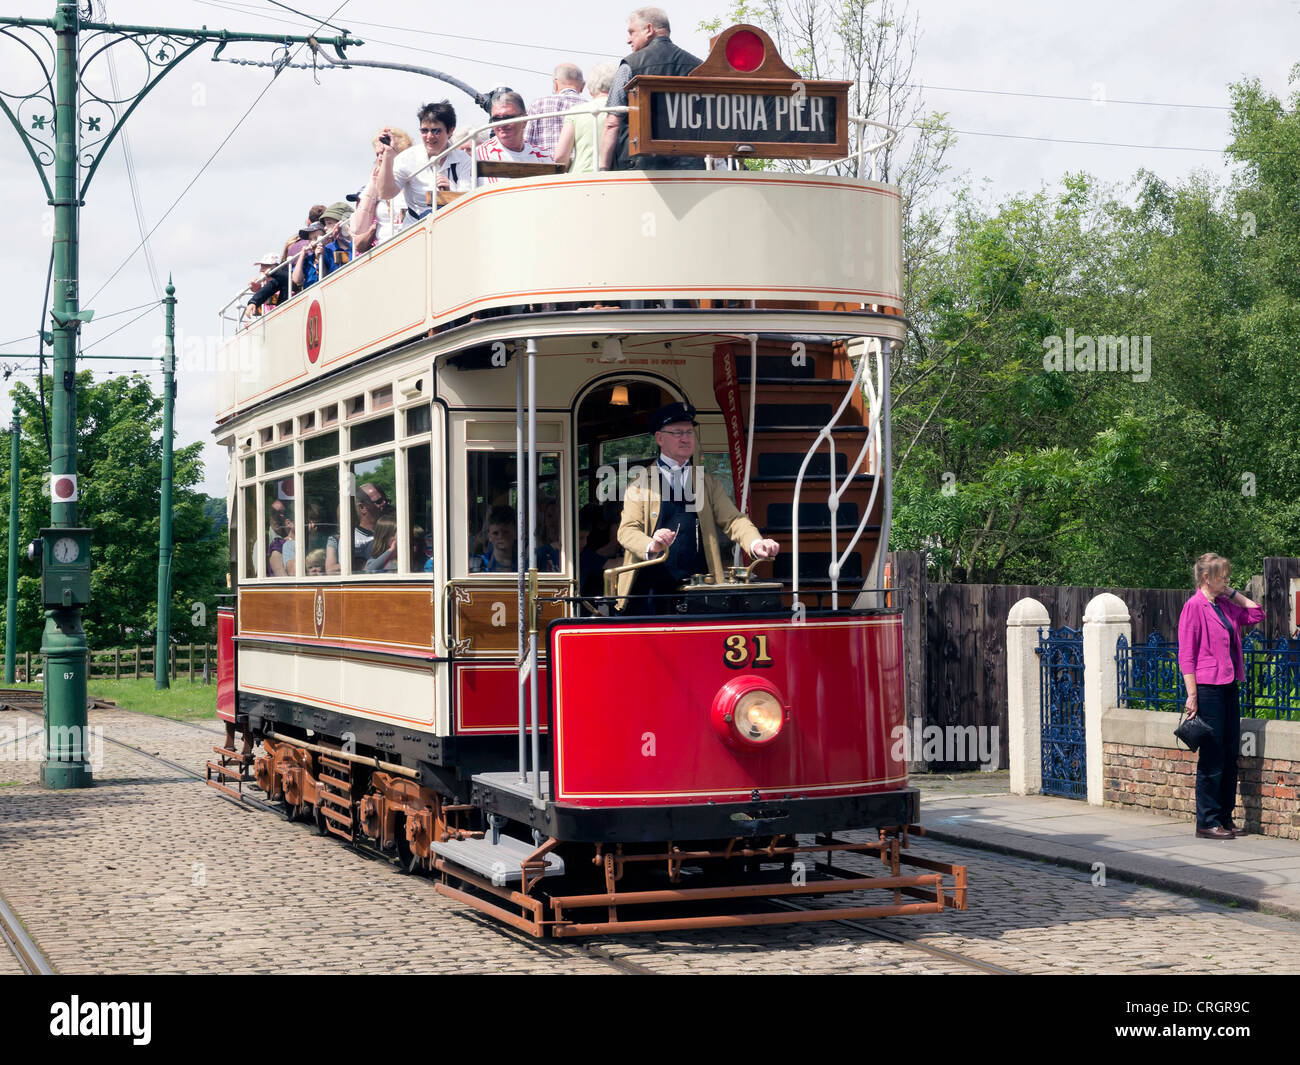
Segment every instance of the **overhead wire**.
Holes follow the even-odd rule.
[[[92,349],[118,333],[124,330],[151,312],[157,306],[157,302],[149,305],[139,314],[114,330],[97,339],[93,342],[81,349],[83,353]]]
[[[176,198],[150,230],[146,237],[151,236],[171,214],[242,125],[256,108],[277,80],[279,72],[277,70],[253,101]],[[127,256],[91,296],[87,302],[91,302],[125,267],[140,249],[144,242],[142,241]],[[328,18],[333,19],[351,0],[343,0]],[[301,43],[289,58],[295,58],[306,45]]]
[[[123,124],[119,131],[119,142],[124,160],[128,184],[145,263],[155,295],[161,297],[162,288],[149,241],[141,194],[135,169],[128,128]],[[114,48],[106,49],[109,78],[114,98],[119,100],[120,94]],[[104,15],[108,14],[100,4]]]

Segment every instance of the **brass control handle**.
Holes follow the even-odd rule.
[[[658,557],[639,562],[604,570],[604,593],[607,598],[616,595],[618,576],[624,573],[660,564],[666,561],[668,553],[665,549]]]
[[[771,561],[770,559],[756,557],[747,567],[729,567],[728,572],[729,578],[733,581],[739,583],[750,583],[754,569],[762,562]]]

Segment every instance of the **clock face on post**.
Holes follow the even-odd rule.
[[[80,550],[76,540],[70,537],[60,537],[53,546],[53,553],[55,560],[61,563],[72,563],[78,559]]]

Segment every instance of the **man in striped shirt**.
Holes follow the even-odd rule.
[[[580,68],[572,63],[565,62],[556,66],[553,76],[553,93],[535,100],[528,112],[533,119],[528,126],[526,139],[552,157],[561,131],[564,111],[589,102],[582,94],[585,86],[584,76]]]

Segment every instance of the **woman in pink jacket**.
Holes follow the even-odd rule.
[[[1243,677],[1242,630],[1263,620],[1264,610],[1240,592],[1229,589],[1230,561],[1216,554],[1207,552],[1196,561],[1193,576],[1198,589],[1183,606],[1178,627],[1179,662],[1188,694],[1186,705],[1188,717],[1198,716],[1213,729],[1213,735],[1200,746],[1196,783],[1197,837],[1228,840],[1245,833],[1232,822],[1237,786],[1237,758],[1240,741],[1240,720],[1237,685]]]

